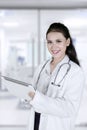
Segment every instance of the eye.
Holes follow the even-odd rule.
[[[52,41],[47,41],[47,44],[50,44],[48,45],[52,44]]]
[[[61,43],[63,41],[59,40],[56,40],[56,43]]]

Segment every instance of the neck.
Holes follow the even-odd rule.
[[[60,62],[62,61],[65,56],[65,54],[62,58],[58,59],[59,58],[54,58],[53,56],[51,63],[51,64],[56,65]]]

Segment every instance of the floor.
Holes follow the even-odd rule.
[[[22,99],[20,102],[20,100],[10,94],[6,91],[0,91],[0,128],[1,126],[0,130],[1,130],[2,127],[2,130],[4,130],[5,128],[3,127],[7,127],[6,129],[7,130],[9,126],[10,127],[14,127],[13,126],[17,128],[18,126],[18,130],[20,129],[22,130],[22,127],[24,130],[27,124],[28,124],[29,114],[29,106],[24,101],[24,104]],[[14,129],[12,128],[11,128],[11,130]],[[10,128],[8,129],[10,130]]]
[[[15,97],[8,93],[10,92],[6,91],[0,91],[0,130],[27,130],[27,126],[29,117],[29,107],[22,99],[21,101]],[[87,130],[87,127],[82,126],[80,127],[76,127],[76,130]],[[86,115],[85,118],[87,118]],[[79,120],[78,121],[79,123]]]
[[[0,130],[26,130],[26,128],[22,127],[6,127],[4,128],[0,127]],[[76,128],[76,130],[87,130],[87,126],[86,128],[84,127],[80,128]]]
[[[0,127],[0,130],[26,130],[26,127],[21,126],[23,127],[16,127],[18,126],[14,127],[16,126],[9,127],[5,126],[7,127]]]

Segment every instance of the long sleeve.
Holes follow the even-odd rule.
[[[76,71],[70,78],[68,81],[66,91],[65,91],[63,96],[61,97],[54,98],[50,97],[47,96],[43,94],[38,91],[36,91],[34,99],[29,103],[34,107],[35,111],[46,114],[49,114],[62,117],[67,117],[74,116],[78,110],[80,102],[83,89],[84,85],[85,85],[84,76],[81,70],[80,71]]]

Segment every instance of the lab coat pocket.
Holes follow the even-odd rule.
[[[53,84],[50,84],[47,94],[49,96],[54,98],[58,97],[59,94],[62,89],[59,87]]]

